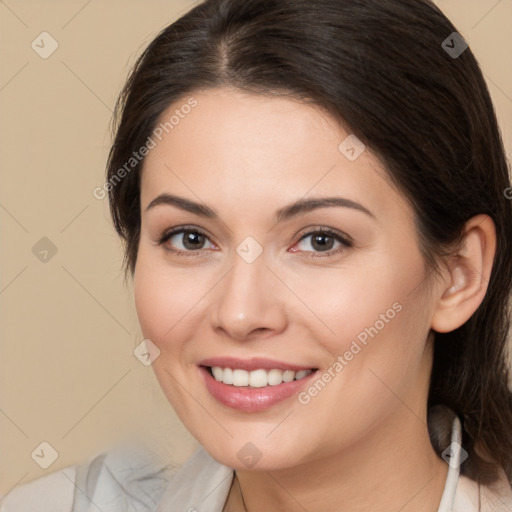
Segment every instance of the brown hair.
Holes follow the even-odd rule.
[[[463,420],[463,446],[470,455],[461,468],[462,473],[482,482],[495,480],[500,465],[512,479],[512,395],[508,388],[506,353],[512,273],[512,206],[504,192],[510,185],[507,163],[494,109],[480,68],[469,47],[459,55],[450,54],[443,41],[450,41],[449,48],[455,48],[453,25],[430,0],[207,0],[164,29],[143,52],[129,77],[116,106],[115,138],[108,161],[109,198],[114,225],[126,244],[125,269],[134,272],[140,231],[140,172],[144,161],[135,162],[121,181],[111,182],[135,151],[146,143],[164,111],[173,103],[200,89],[230,86],[258,94],[281,94],[314,104],[330,113],[378,155],[388,170],[390,178],[412,204],[425,258],[432,268],[463,231],[465,222],[479,213],[491,216],[497,228],[497,250],[486,296],[475,314],[461,327],[449,333],[435,333],[434,359],[428,405],[445,404]],[[440,455],[450,440],[440,441],[431,431],[432,444]],[[493,464],[484,461],[477,453],[477,445],[482,453],[492,454]],[[458,50],[464,50],[463,40],[457,40]]]

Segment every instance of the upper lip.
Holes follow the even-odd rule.
[[[235,369],[242,369],[248,371],[252,371],[260,369],[270,370],[270,369],[293,370],[293,371],[308,370],[315,369],[311,366],[307,366],[279,361],[266,358],[256,357],[248,359],[242,359],[227,356],[223,357],[215,357],[202,360],[199,364],[200,366],[228,368]]]

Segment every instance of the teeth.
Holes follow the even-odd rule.
[[[222,381],[223,383],[232,385],[233,383],[233,370],[230,368],[225,368],[223,371],[222,377]],[[218,369],[222,371],[221,367]],[[219,379],[217,378],[217,380],[221,380]]]
[[[244,387],[248,386],[257,388],[261,387],[278,385],[284,382],[287,383],[301,379],[312,373],[312,370],[303,370],[299,371],[274,369],[268,370],[260,369],[249,372],[241,369],[236,369],[216,367],[211,367],[214,378],[219,382],[223,382],[224,384],[233,385],[237,387]]]
[[[265,370],[261,369],[260,370],[252,371],[249,374],[249,386],[254,387],[263,387],[267,385],[268,384],[268,380],[267,373]]]
[[[267,381],[269,385],[277,385],[282,383],[283,381],[283,373],[281,370],[277,369],[272,369],[267,372]]]
[[[249,372],[246,371],[241,369],[237,369],[233,370],[233,385],[239,387],[244,386],[248,386],[249,384]]]
[[[224,374],[223,369],[219,367],[212,367],[212,371],[214,378],[218,381],[223,381],[223,378]]]
[[[287,383],[293,381],[295,377],[295,371],[287,370],[283,372],[283,381]]]

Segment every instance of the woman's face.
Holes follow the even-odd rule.
[[[397,436],[397,426],[421,425],[417,418],[424,419],[432,354],[427,340],[435,304],[419,245],[410,205],[390,184],[377,158],[321,110],[288,99],[245,94],[231,89],[216,89],[190,95],[164,112],[162,123],[175,118],[157,132],[145,161],[141,182],[141,233],[134,279],[136,307],[143,333],[161,352],[152,364],[160,385],[186,427],[216,459],[231,467],[286,468],[348,450],[366,440]]]

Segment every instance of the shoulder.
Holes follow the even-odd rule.
[[[21,485],[11,490],[0,502],[0,512],[22,512],[31,510],[41,512],[70,512],[74,493],[74,482],[76,474],[76,466],[70,466],[61,470],[42,477],[27,484]]]
[[[465,476],[460,476],[458,481],[456,494],[452,512],[508,512],[512,511],[512,488],[510,483],[503,472],[499,481],[489,486],[480,486],[474,481]]]
[[[93,509],[105,512],[119,512],[129,510],[140,512],[154,512],[163,492],[179,468],[168,461],[163,461],[155,452],[139,447],[130,447],[122,446],[95,455],[82,464],[67,467],[26,484],[16,487],[4,497],[0,503],[0,512],[26,512],[30,510],[41,512],[85,512]]]

